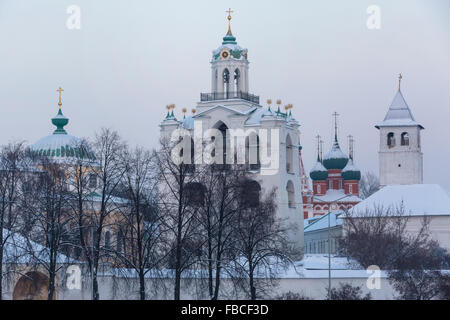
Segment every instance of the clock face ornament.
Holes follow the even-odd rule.
[[[228,51],[224,51],[221,53],[221,57],[224,59],[227,59],[229,56],[229,52]]]

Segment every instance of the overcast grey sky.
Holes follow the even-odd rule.
[[[332,133],[332,112],[336,110],[341,115],[339,121],[341,146],[347,151],[346,135],[351,134],[355,137],[355,162],[363,170],[378,173],[378,132],[373,125],[382,120],[397,89],[397,74],[403,72],[402,91],[415,117],[426,129],[422,132],[425,183],[439,183],[450,191],[450,0],[408,0],[300,1],[296,0],[260,1],[222,1],[200,0],[191,1],[27,0],[0,0],[0,145],[12,139],[26,139],[30,144],[53,131],[50,119],[57,111],[57,86],[63,86],[63,112],[71,119],[66,131],[80,137],[90,137],[102,126],[114,127],[130,142],[153,148],[157,146],[158,125],[165,115],[165,105],[175,102],[179,116],[182,107],[194,108],[201,92],[210,92],[210,52],[220,45],[227,28],[225,9],[233,8],[232,30],[239,44],[249,49],[250,71],[250,92],[261,96],[261,101],[271,98],[294,104],[293,115],[301,124],[304,163],[309,172],[316,156],[314,137],[319,133],[323,136],[325,153],[330,148]],[[70,30],[66,28],[67,7],[74,4],[81,8],[81,30]],[[366,26],[368,5],[378,5],[381,10],[381,30],[369,30]]]

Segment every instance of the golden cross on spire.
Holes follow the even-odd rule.
[[[60,87],[55,91],[59,92],[59,100],[58,105],[60,110],[62,105],[61,95],[62,91],[65,91]]]
[[[231,13],[235,12],[231,10],[231,8],[228,8],[230,9],[226,11],[224,12],[228,13],[228,17],[227,17],[229,24],[229,28],[227,34],[228,35],[232,35],[231,28],[231,22],[232,16],[231,18]]]
[[[402,78],[403,78],[401,73],[400,72],[398,79],[399,79],[398,90],[400,91],[401,82]]]

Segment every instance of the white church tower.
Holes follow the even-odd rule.
[[[420,136],[421,130],[425,128],[415,120],[401,92],[400,87],[402,77],[400,74],[398,90],[393,100],[383,121],[375,126],[380,131],[379,166],[380,186],[392,185],[419,184],[423,184],[423,155],[421,149],[421,141]]]
[[[245,150],[245,162],[252,177],[253,181],[246,193],[262,195],[266,192],[276,188],[277,215],[291,227],[289,237],[292,244],[299,249],[303,249],[303,214],[301,190],[300,164],[298,154],[300,144],[299,137],[299,123],[293,118],[291,110],[292,105],[287,104],[282,111],[281,99],[273,107],[271,99],[267,101],[268,107],[260,106],[259,97],[249,93],[249,71],[248,50],[239,46],[236,41],[236,37],[232,34],[230,24],[231,17],[229,9],[228,14],[228,31],[219,47],[212,52],[211,67],[212,74],[211,81],[211,93],[200,93],[200,100],[190,116],[185,115],[181,121],[177,119],[173,111],[174,105],[168,106],[168,112],[161,124],[161,136],[169,137],[174,130],[181,128],[190,132],[194,139],[194,149],[202,148],[202,144],[197,142],[198,136],[205,137],[211,129],[216,129],[223,134],[223,149],[224,163],[236,163],[234,157],[236,150]],[[244,132],[245,143],[236,142],[233,133]],[[195,156],[195,166],[197,166],[199,157]],[[263,163],[270,157],[270,162]],[[247,156],[251,153],[256,156]],[[188,110],[184,107],[183,112]]]

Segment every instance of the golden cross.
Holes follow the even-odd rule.
[[[400,92],[400,88],[402,77],[403,79],[401,72],[399,75],[399,79],[398,77],[399,81],[398,89]]]
[[[231,29],[231,22],[232,16],[231,18],[231,13],[235,12],[231,10],[231,8],[228,8],[230,9],[226,11],[224,12],[228,13],[228,17],[227,17],[229,22],[229,26],[228,33],[226,34],[230,35],[232,34]]]
[[[59,92],[59,101],[58,103],[60,110],[62,105],[61,96],[61,92],[64,91],[60,86],[56,91]]]
[[[226,11],[224,12],[228,13],[228,20],[231,20],[232,16],[231,18],[231,13],[233,13],[235,12],[231,10],[231,8],[228,8],[230,9]]]

